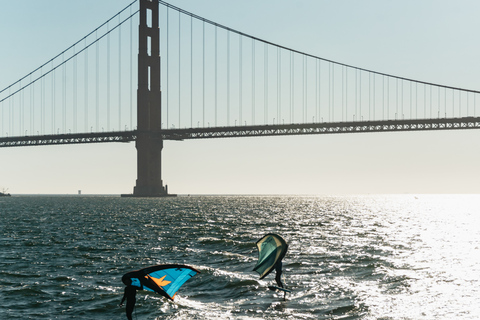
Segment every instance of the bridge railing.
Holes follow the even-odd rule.
[[[196,139],[225,138],[271,136],[300,135],[325,134],[360,133],[407,131],[455,130],[474,129],[480,129],[480,117],[464,117],[462,118],[422,119],[412,120],[386,120],[370,121],[291,124],[222,127],[177,129],[164,129],[158,132],[148,133],[164,140],[173,140],[178,141]],[[68,144],[114,142],[129,142],[137,140],[138,131],[133,131],[108,132],[100,133],[63,134],[53,135],[16,137],[6,137],[0,138],[0,147],[34,146]]]

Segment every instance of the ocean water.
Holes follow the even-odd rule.
[[[180,288],[174,303],[155,294],[142,291],[138,293],[134,319],[480,319],[480,195],[373,195],[368,196],[309,197],[297,196],[198,196],[156,199],[73,196],[15,196],[0,199],[0,319],[126,319],[124,309],[118,306],[123,294],[122,275],[129,271],[156,264],[171,263],[185,263],[202,271]],[[261,281],[252,269],[257,261],[256,241],[268,232],[279,233],[291,245],[284,260],[285,283],[292,293],[285,296],[268,290],[267,286],[274,283],[274,273]]]

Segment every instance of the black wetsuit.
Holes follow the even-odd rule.
[[[276,276],[275,275],[275,280],[278,286],[278,287],[282,288],[284,287],[283,284],[281,280],[282,270],[282,262],[280,261],[278,261],[275,266]]]
[[[124,295],[120,304],[123,304],[126,298],[126,313],[127,319],[132,320],[132,314],[135,306],[136,300],[136,288],[132,286],[126,286],[125,288]]]

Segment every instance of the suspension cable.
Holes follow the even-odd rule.
[[[464,88],[449,86],[428,82],[397,76],[390,74],[379,72],[342,63],[310,54],[284,46],[253,36],[212,21],[192,13],[161,0],[158,0],[160,4],[172,9],[176,10],[184,14],[195,18],[199,20],[210,24],[219,28],[221,28],[233,33],[235,33],[248,38],[289,51],[303,55],[309,57],[316,59],[322,60],[328,62],[341,66],[343,66],[361,71],[367,72],[371,73],[401,80],[416,82],[416,83],[430,85],[450,89],[463,91],[468,92],[476,93],[480,93],[480,91],[476,90],[464,89]]]
[[[138,1],[135,0],[108,20],[92,31],[82,38],[66,49],[31,72],[10,85],[1,90],[0,89],[0,94],[4,92],[6,90],[33,74],[37,71],[41,69],[48,64],[54,60],[55,60],[84,40],[95,33],[101,28],[104,26],[128,8],[132,6],[132,5]],[[134,15],[140,11],[138,9],[136,12],[130,15],[127,19],[128,20],[129,19]],[[32,82],[27,85],[27,86],[31,84]],[[10,95],[6,97],[8,98]],[[12,93],[15,94],[16,92]],[[49,73],[44,74],[45,75]],[[1,100],[2,101],[6,99]]]

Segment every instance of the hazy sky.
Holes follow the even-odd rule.
[[[372,193],[480,193],[480,150],[476,143],[480,137],[478,129],[464,131],[373,133],[302,136],[217,139],[177,142],[165,141],[163,153],[163,179],[171,193],[186,194],[307,194]],[[471,89],[480,89],[480,41],[478,41],[480,2],[476,0],[425,0],[421,1],[347,0],[338,1],[312,0],[307,1],[259,0],[232,1],[228,0],[170,0],[172,4],[216,22],[269,41],[328,59],[376,71],[424,81]],[[136,152],[134,143],[122,144],[104,144],[0,148],[0,185],[14,194],[73,194],[80,190],[85,194],[109,194],[132,193],[136,177]],[[88,33],[129,4],[131,0],[33,1],[0,1],[0,88],[7,86],[54,56]]]

